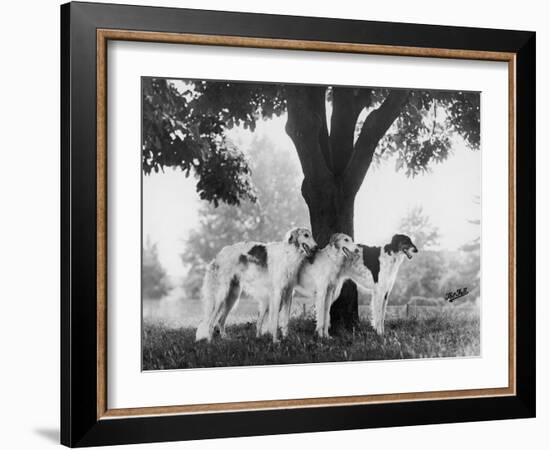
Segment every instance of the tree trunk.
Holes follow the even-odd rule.
[[[354,234],[354,196],[347,196],[337,182],[329,184],[327,183],[317,188],[312,187],[305,179],[302,188],[302,192],[308,206],[313,234],[318,244],[322,247],[328,243],[331,235],[338,232],[347,234],[353,238]],[[358,308],[358,293],[356,285],[351,281],[347,281],[344,285],[340,295],[331,308],[330,315],[331,326],[330,331],[332,335],[343,329],[351,329],[359,321]]]
[[[358,292],[356,284],[352,280],[347,280],[343,286],[340,294],[336,301],[333,304],[330,311],[331,325],[330,330],[331,334],[336,334],[341,330],[351,330],[359,323],[358,302]]]
[[[304,175],[302,194],[308,206],[313,235],[319,246],[323,247],[328,243],[331,235],[340,232],[354,237],[353,217],[355,197],[370,166],[377,144],[398,115],[409,94],[404,90],[391,91],[381,105],[367,116],[355,144],[354,139],[355,124],[362,109],[369,106],[371,100],[370,91],[350,88],[333,88],[333,105],[330,134],[327,126],[326,101],[326,87],[289,85],[286,89],[288,119],[286,126],[287,133],[295,145]],[[349,281],[344,284],[340,295],[331,308],[331,333],[335,333],[341,326],[350,329],[358,322],[358,309],[357,288],[353,282]]]
[[[313,181],[305,178],[302,185],[302,194],[308,206],[313,235],[319,245],[323,247],[328,243],[332,234],[337,233],[345,233],[353,237],[354,231],[354,196],[347,196],[344,192],[342,188],[336,180],[326,180],[321,183],[316,183]]]

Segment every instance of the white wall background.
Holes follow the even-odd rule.
[[[2,63],[0,90],[0,148],[2,153],[0,237],[2,241],[0,255],[3,309],[0,330],[0,447],[39,449],[56,445],[58,441],[59,406],[59,85],[59,0],[5,2],[2,8],[2,24],[0,28]],[[543,3],[533,0],[515,1],[503,0],[499,3],[468,0],[451,3],[434,0],[375,2],[344,0],[316,2],[281,0],[263,3],[251,0],[180,0],[149,1],[133,0],[127,3],[286,14],[532,30],[537,31],[537,98],[538,157],[537,279],[542,280],[550,270],[545,253],[550,250],[549,233],[544,232],[550,227],[549,193],[550,179],[543,170],[550,165],[550,141],[544,131],[550,117],[546,112],[546,102],[550,101],[548,84],[542,81],[549,79],[550,30],[547,21],[549,16]],[[537,419],[447,425],[218,440],[197,442],[144,445],[135,448],[156,448],[217,449],[222,444],[226,449],[281,448],[367,448],[456,449],[488,447],[501,450],[528,447],[534,449],[547,448],[550,422],[549,353],[550,327],[543,326],[550,310],[545,300],[544,286],[540,282],[537,287],[538,333],[538,415]]]

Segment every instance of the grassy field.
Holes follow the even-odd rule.
[[[211,343],[194,341],[195,327],[168,328],[158,324],[145,324],[143,328],[143,370],[151,370],[258,365],[401,359],[470,356],[480,356],[480,325],[478,315],[459,315],[443,314],[435,317],[390,319],[386,321],[386,331],[384,337],[379,337],[368,323],[363,322],[353,331],[328,339],[319,339],[314,334],[314,320],[310,317],[298,317],[291,320],[289,337],[274,345],[268,334],[256,340],[254,323],[235,324],[227,327],[228,338],[223,340],[217,335]]]

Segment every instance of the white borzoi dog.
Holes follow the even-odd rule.
[[[319,337],[329,337],[328,329],[330,309],[336,290],[339,286],[340,274],[346,260],[358,258],[360,249],[347,234],[337,233],[331,237],[328,245],[317,252],[303,264],[298,275],[298,283],[295,289],[296,293],[314,300],[316,312],[316,332]]]
[[[361,250],[360,255],[346,261],[342,270],[335,298],[337,298],[345,280],[350,279],[372,293],[371,302],[371,323],[379,335],[384,334],[384,322],[389,296],[395,282],[399,268],[405,257],[412,260],[412,254],[419,251],[408,236],[401,234],[395,234],[390,243],[380,247],[372,247],[359,244]]]
[[[197,329],[196,340],[206,339],[211,340],[215,326],[219,325],[221,337],[225,337],[225,323],[228,315],[239,299],[243,291],[258,301],[259,311],[257,326],[257,337],[261,334],[266,314],[269,310],[269,320],[268,327],[274,342],[278,342],[279,314],[280,310],[284,319],[281,323],[283,337],[287,335],[292,292],[297,280],[298,271],[307,257],[315,253],[317,246],[310,230],[303,228],[296,228],[289,231],[282,242],[263,243],[255,242],[243,242],[224,247],[208,266],[203,280],[202,297],[204,317]]]

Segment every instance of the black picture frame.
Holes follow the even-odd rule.
[[[301,17],[88,3],[78,2],[61,5],[61,358],[61,443],[71,447],[291,433],[534,417],[535,413],[535,122],[535,32]],[[96,64],[98,29],[129,30],[365,44],[412,47],[508,52],[516,54],[516,126],[515,130],[516,160],[515,186],[516,190],[516,394],[511,396],[364,404],[200,414],[184,414],[117,418],[98,418],[97,363],[98,359],[97,306],[97,172],[96,103],[97,97]]]

